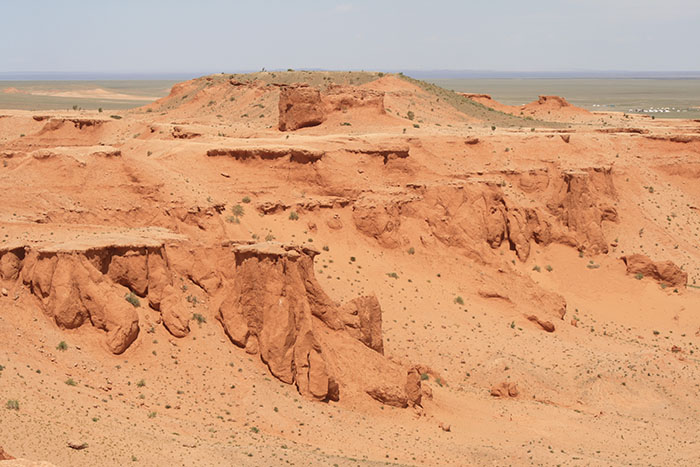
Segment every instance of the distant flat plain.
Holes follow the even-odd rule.
[[[536,100],[539,95],[557,95],[565,97],[572,104],[591,110],[643,113],[665,118],[700,118],[700,79],[694,78],[683,79],[569,78],[460,78],[456,79],[427,79],[433,83],[454,91],[489,94],[496,100],[508,105],[519,105]],[[84,109],[126,109],[141,106],[168,94],[170,89],[178,80],[121,79],[115,80],[0,80],[0,109],[47,110],[71,109],[75,106]],[[669,109],[667,113],[658,109]]]
[[[58,80],[54,81],[38,80],[6,81],[0,80],[0,108],[9,109],[36,110],[50,110],[71,109],[74,105],[84,109],[126,109],[142,106],[168,94],[172,86],[178,82],[177,80]],[[84,97],[66,97],[65,94],[82,95]]]
[[[596,110],[643,113],[665,118],[700,118],[700,79],[618,79],[596,78],[587,79],[567,78],[520,78],[480,79],[433,79],[429,81],[445,88],[463,92],[490,94],[493,99],[508,105],[521,105],[537,99],[539,95],[556,95],[564,97],[573,104],[591,110]],[[668,112],[650,112],[651,109],[675,109]]]

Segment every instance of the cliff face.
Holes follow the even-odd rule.
[[[314,275],[313,258],[318,252],[311,249],[271,243],[235,247],[236,275],[232,286],[220,307],[218,317],[231,341],[251,354],[259,354],[274,376],[289,384],[295,384],[302,395],[322,400],[338,400],[343,386],[347,383],[362,386],[381,380],[395,389],[404,406],[409,403],[405,393],[406,373],[401,371],[399,366],[382,357],[381,310],[375,296],[357,299],[342,307],[332,302],[319,285]],[[344,375],[359,376],[353,369],[363,365],[361,361],[352,357],[359,353],[369,354],[381,363],[380,367],[390,367],[397,374],[383,373],[380,368],[366,370],[359,381],[344,381]]]

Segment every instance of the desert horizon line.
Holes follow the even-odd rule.
[[[143,71],[14,71],[0,72],[0,81],[61,80],[96,80],[125,79],[168,80],[191,79],[202,76],[217,74],[244,74],[264,71],[273,72],[295,71],[324,72],[368,72],[401,73],[417,78],[426,79],[518,79],[526,78],[537,79],[617,79],[700,79],[700,70],[668,70],[664,71],[652,70],[568,70],[564,71],[542,70],[529,71],[521,70],[459,69],[340,69],[306,67],[302,68],[280,68],[244,69],[229,71],[165,71],[161,72]]]

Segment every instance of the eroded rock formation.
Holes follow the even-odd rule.
[[[281,87],[278,107],[279,109],[279,129],[282,131],[292,131],[301,128],[319,125],[325,120],[325,116],[319,90],[308,86],[296,85],[298,86],[285,86]]]
[[[641,254],[633,254],[621,258],[626,264],[628,274],[640,274],[646,277],[650,277],[659,282],[668,286],[677,287],[685,287],[688,281],[688,276],[686,272],[681,269],[671,261],[665,261],[655,262],[646,256]]]
[[[173,335],[181,337],[189,333],[189,316],[182,302],[180,293],[173,285],[172,277],[163,245],[120,244],[96,247],[74,248],[44,248],[16,247],[0,251],[0,279],[7,281],[21,280],[39,300],[42,309],[61,329],[73,329],[89,324],[106,333],[106,346],[112,353],[119,354],[125,351],[139,334],[139,318],[136,308],[143,304],[161,312],[163,323]]]
[[[295,384],[302,395],[321,400],[337,400],[343,387],[356,388],[385,403],[402,407],[420,402],[415,399],[414,381],[405,370],[382,356],[381,311],[376,297],[361,297],[340,308],[323,291],[314,276],[313,257],[319,253],[312,249],[270,242],[233,247],[236,261],[235,279],[219,309],[218,318],[232,342],[252,354],[259,354],[274,376],[289,384]]]
[[[414,186],[415,197],[402,200],[394,198],[390,204],[369,196],[362,198],[353,205],[353,218],[356,227],[361,233],[374,238],[384,247],[395,248],[402,244],[401,217],[410,217],[424,220],[431,234],[443,244],[461,248],[473,259],[483,261],[488,247],[495,249],[506,243],[524,262],[529,256],[532,242],[542,244],[561,243],[595,254],[608,252],[608,245],[601,226],[604,221],[617,221],[617,212],[611,201],[616,197],[610,169],[594,168],[584,170],[557,172],[546,170],[521,173],[510,176],[521,191],[539,198],[539,203],[525,206],[507,196],[499,184],[479,181],[456,184]]]
[[[322,92],[318,89],[300,84],[281,86],[278,106],[279,112],[278,128],[282,131],[293,131],[301,128],[321,125],[333,112],[346,112],[350,110],[359,109],[364,111],[381,115],[385,114],[384,99],[384,92],[350,86],[331,85]]]
[[[503,382],[499,384],[492,387],[490,391],[491,396],[498,397],[508,397],[513,398],[519,396],[519,391],[516,384],[511,382]]]

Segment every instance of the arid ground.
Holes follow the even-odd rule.
[[[0,457],[17,457],[0,465],[255,465],[699,465],[700,456],[700,121],[587,111],[552,95],[522,106],[506,106],[487,95],[458,93],[400,75],[363,72],[285,72],[208,76],[175,85],[168,96],[132,110],[0,111],[0,439]],[[130,99],[91,90],[87,97]]]

